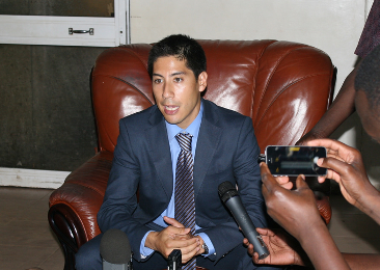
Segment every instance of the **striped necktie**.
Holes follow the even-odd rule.
[[[191,147],[192,135],[180,133],[175,136],[181,148],[177,163],[176,171],[175,190],[175,219],[181,223],[187,228],[191,228],[191,234],[194,235],[195,233],[195,206],[194,199],[193,176],[193,159],[191,151]],[[190,270],[196,269],[196,260],[197,259],[193,258],[186,264],[182,266],[182,269]]]

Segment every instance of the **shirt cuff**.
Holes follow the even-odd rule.
[[[140,247],[140,253],[141,259],[145,259],[149,256],[154,252],[154,250],[148,247],[145,247],[145,242],[147,237],[150,232],[154,232],[155,231],[151,230],[147,232],[144,236],[141,242]]]
[[[209,249],[209,253],[207,254],[200,254],[204,257],[207,257],[211,255],[216,255],[214,246],[213,245],[210,239],[206,233],[202,232],[198,234],[195,234],[199,236],[200,236],[208,247]]]

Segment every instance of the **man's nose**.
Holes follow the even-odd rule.
[[[174,93],[173,90],[173,88],[171,84],[166,82],[165,81],[163,88],[163,92],[162,94],[163,98],[167,99],[168,98],[172,98]]]

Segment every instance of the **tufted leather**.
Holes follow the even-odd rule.
[[[331,87],[334,69],[329,57],[324,52],[309,46],[290,42],[271,40],[239,41],[199,40],[206,53],[209,78],[208,85],[204,98],[224,107],[234,110],[251,117],[260,148],[263,153],[266,146],[271,144],[288,145],[293,144],[313,127],[328,108],[332,95]],[[155,103],[147,70],[147,60],[151,44],[135,44],[105,50],[97,59],[92,75],[92,88],[94,108],[99,140],[99,153],[68,176],[64,184],[51,195],[50,200],[51,209],[49,214],[50,224],[54,223],[50,214],[60,205],[64,205],[71,209],[70,220],[76,220],[75,224],[81,224],[81,228],[72,229],[72,233],[66,233],[78,247],[100,233],[96,220],[96,215],[102,203],[111,166],[113,153],[119,132],[117,123],[121,118],[150,107]],[[320,211],[328,222],[331,216],[331,210],[328,204]],[[63,214],[68,216],[69,210]],[[57,229],[52,228],[58,234]]]

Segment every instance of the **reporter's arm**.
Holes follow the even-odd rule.
[[[304,180],[304,177],[300,175],[296,180],[297,189],[293,191],[285,189],[279,185],[271,174],[266,164],[261,162],[262,192],[264,196],[267,207],[268,213],[276,222],[297,239],[313,264],[316,269],[326,269],[326,261],[329,269],[350,269],[335,244],[326,226],[320,216],[317,208],[315,199],[312,192]]]
[[[363,269],[370,270],[374,270],[379,269],[380,265],[380,255],[378,254],[351,254],[343,253],[343,256],[352,270],[359,270]]]
[[[298,239],[303,249],[307,254],[313,265],[316,269],[350,269],[347,263],[338,249],[329,232],[326,225],[322,221],[317,224],[310,226],[307,231],[303,230],[304,231],[300,233],[300,237]]]
[[[307,141],[314,140],[312,139],[326,138],[330,136],[339,126],[346,119],[353,113],[355,109],[354,100],[355,93],[354,82],[357,70],[360,65],[361,60],[346,78],[338,94],[335,98],[327,112],[325,113],[315,126],[295,144],[305,145]]]

